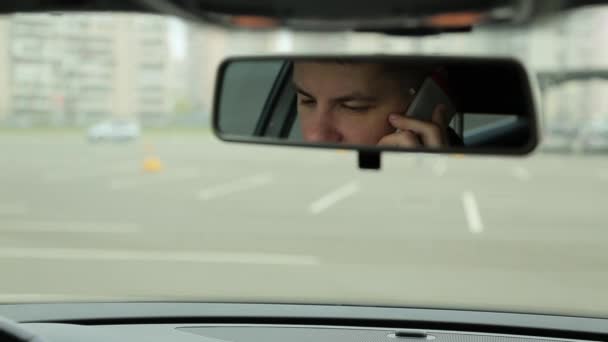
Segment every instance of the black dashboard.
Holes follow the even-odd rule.
[[[49,341],[78,341],[99,342],[114,341],[118,342],[134,341],[163,342],[169,341],[180,342],[282,342],[286,341],[295,342],[409,342],[424,341],[447,342],[536,342],[569,341],[569,339],[547,338],[537,336],[478,333],[467,331],[419,330],[368,327],[289,325],[207,325],[185,324],[139,324],[86,326],[70,324],[44,323],[25,324],[25,328]]]
[[[447,342],[512,342],[577,341],[608,341],[608,319],[594,318],[473,311],[343,306],[263,304],[173,303],[68,303],[62,304],[10,304],[0,305],[0,315],[19,323],[20,328],[45,341],[125,341],[228,342],[418,342],[426,341]]]

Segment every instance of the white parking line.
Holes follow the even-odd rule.
[[[320,261],[318,257],[306,255],[259,253],[221,252],[190,252],[171,250],[162,250],[146,251],[142,250],[98,249],[58,248],[5,247],[1,247],[0,252],[0,258],[71,260],[121,261],[166,262],[186,262],[201,263],[234,264],[277,265],[291,265],[308,266],[319,265]]]
[[[10,220],[2,219],[0,222],[0,232],[32,233],[33,232],[42,233],[46,232],[63,233],[137,233],[141,231],[140,226],[134,223],[98,222],[55,221],[43,220],[45,221],[27,220]]]
[[[442,176],[446,173],[447,169],[447,161],[443,158],[438,158],[433,161],[433,162],[431,166],[433,173],[437,176]]]
[[[165,182],[183,181],[186,180],[199,178],[201,174],[200,170],[191,168],[191,169],[183,168],[185,169],[178,169],[171,172],[167,172],[156,174],[142,174],[136,177],[133,177],[121,179],[115,179],[111,180],[109,186],[111,190],[120,190],[142,186],[152,185]]]
[[[475,196],[472,191],[465,191],[462,196],[463,205],[465,214],[467,220],[469,231],[474,234],[478,234],[483,232],[484,228],[482,222],[481,217]]]
[[[527,168],[520,166],[517,166],[513,167],[512,172],[514,177],[521,181],[529,181],[531,177],[531,176]]]
[[[324,211],[333,205],[342,200],[357,193],[360,190],[358,182],[352,181],[344,185],[329,193],[328,193],[312,203],[309,208],[310,214],[316,215]]]
[[[208,200],[252,189],[266,185],[273,181],[272,175],[268,174],[261,174],[239,179],[226,183],[220,184],[201,190],[198,195],[199,199],[204,200]]]

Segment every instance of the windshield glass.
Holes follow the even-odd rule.
[[[608,293],[607,217],[602,207],[608,200],[608,49],[603,47],[608,29],[608,6],[571,11],[551,20],[523,27],[481,28],[473,32],[414,38],[359,33],[245,32],[188,23],[175,18],[132,14],[35,14],[6,16],[0,20],[0,185],[0,302],[33,302],[97,300],[133,300],[343,304],[470,309],[608,316],[608,303],[602,300]],[[522,60],[537,79],[544,109],[541,118],[544,139],[537,152],[526,158],[467,157],[414,154],[384,154],[381,172],[358,171],[355,152],[239,145],[219,142],[210,131],[210,113],[216,67],[224,56],[281,52],[344,52],[513,56]],[[241,93],[269,91],[270,81],[244,86]],[[257,112],[262,103],[250,105]]]

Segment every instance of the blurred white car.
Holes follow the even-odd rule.
[[[600,119],[595,119],[591,121],[583,127],[582,133],[579,138],[580,144],[580,149],[584,152],[608,152],[608,120],[602,118]]]
[[[137,122],[124,120],[109,120],[94,125],[88,129],[87,136],[90,141],[100,141],[104,140],[113,141],[122,141],[135,140],[140,136],[141,132],[140,126]]]
[[[580,134],[580,126],[573,122],[571,123],[563,123],[553,123],[547,126],[543,139],[543,144],[541,147],[544,151],[559,152],[567,153],[575,151],[577,138]]]

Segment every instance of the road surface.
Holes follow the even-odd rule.
[[[90,144],[76,134],[9,135],[0,136],[0,302],[71,300],[148,300],[301,302],[496,309],[509,311],[572,312],[589,315],[608,314],[608,222],[608,156],[535,155],[527,158],[509,158],[384,155],[382,172],[357,170],[355,153],[224,144],[207,135],[155,135],[130,144]],[[142,163],[151,156],[159,159],[163,169],[157,172],[144,172]]]

